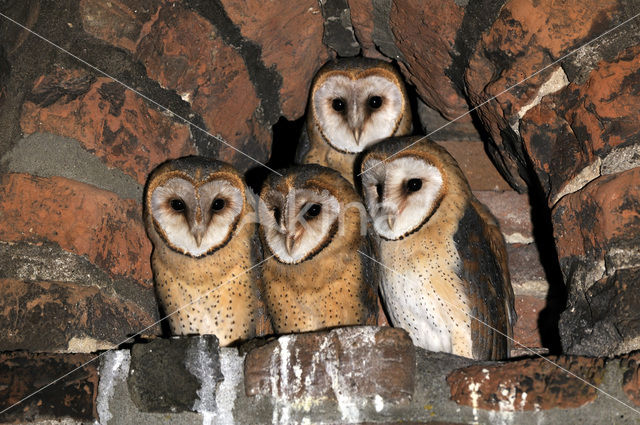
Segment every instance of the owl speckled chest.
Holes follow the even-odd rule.
[[[260,229],[265,255],[274,254],[263,264],[264,299],[276,332],[282,333],[311,331],[339,326],[363,324],[375,324],[377,320],[377,275],[373,272],[376,268],[359,251],[370,252],[370,241],[365,227],[363,232],[360,210],[352,206],[359,205],[358,196],[353,187],[337,171],[316,165],[307,165],[284,170],[282,177],[270,176],[261,192]]]
[[[383,272],[384,276],[381,282],[381,290],[391,322],[395,325],[412,331],[410,333],[415,345],[434,351],[448,352],[467,357],[472,357],[471,320],[464,312],[468,305],[465,284],[456,272],[460,264],[460,259],[453,241],[430,229],[430,233],[423,238],[410,238],[398,241],[390,240],[382,240],[380,246],[380,259],[383,264],[393,264],[393,270],[385,268]]]
[[[157,295],[166,314],[170,315],[169,320],[172,333],[184,335],[191,334],[216,334],[222,346],[254,337],[261,318],[260,310],[261,302],[258,293],[257,282],[260,277],[257,269],[250,270],[254,263],[255,248],[250,245],[257,242],[251,236],[251,225],[247,225],[230,243],[212,254],[201,258],[187,257],[170,249],[166,245],[154,250],[152,260]]]
[[[257,265],[260,260],[261,252],[254,218],[255,210],[250,193],[241,175],[230,165],[203,157],[191,156],[168,161],[156,168],[149,177],[145,191],[145,224],[148,235],[154,246],[151,259],[157,297],[163,312],[167,315],[172,334],[215,334],[223,346],[245,340],[271,330],[259,295],[260,274]]]
[[[486,208],[475,199],[462,172],[453,158],[436,143],[420,137],[389,138],[364,151],[361,165],[363,194],[376,231],[381,239],[379,252],[384,271],[381,288],[391,323],[408,331],[416,345],[431,350],[448,352],[476,359],[500,359],[508,356],[513,324],[515,320],[514,299],[509,277],[505,243],[495,220]]]

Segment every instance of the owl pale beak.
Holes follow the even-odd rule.
[[[288,234],[286,237],[285,242],[285,246],[288,254],[291,255],[295,241],[296,240],[295,235]]]
[[[303,232],[304,230],[303,228],[299,228],[293,233],[288,233],[286,234],[285,245],[287,251],[290,256],[292,252],[295,244]]]
[[[387,217],[387,221],[389,229],[392,231],[396,220],[396,216],[394,215],[389,214]]]
[[[192,231],[192,233],[198,247],[200,247],[202,240],[204,236],[205,230],[204,226],[196,226]]]
[[[356,128],[354,129],[353,130],[353,134],[356,144],[359,145],[359,142],[361,134],[361,130],[360,128]]]

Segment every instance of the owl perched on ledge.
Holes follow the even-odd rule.
[[[264,299],[277,333],[304,332],[339,326],[362,324],[376,325],[377,319],[377,284],[379,277],[376,264],[358,251],[371,254],[371,246],[367,231],[366,213],[353,186],[336,171],[316,165],[305,165],[283,171],[283,176],[270,175],[260,195],[260,234],[266,256],[273,254],[263,265]]]
[[[412,128],[412,116],[409,102],[404,84],[398,72],[387,62],[364,58],[348,58],[329,63],[320,69],[313,81],[308,105],[306,125],[296,155],[296,163],[315,163],[338,170],[348,181],[354,183],[354,172],[353,165],[357,154],[375,142],[388,137],[411,134]]]
[[[416,345],[434,351],[442,351],[476,359],[502,359],[508,357],[513,326],[516,318],[513,291],[510,283],[505,243],[494,217],[473,195],[466,179],[455,161],[442,147],[431,141],[417,137],[388,138],[363,152],[359,169],[366,206],[373,220],[373,226],[380,238],[380,261],[384,264],[381,293],[393,326],[401,327],[408,331]]]
[[[269,331],[269,324],[265,322],[263,305],[258,294],[259,268],[255,267],[261,256],[255,221],[249,217],[256,212],[249,202],[248,189],[239,173],[228,164],[200,157],[192,156],[165,162],[151,173],[145,189],[144,204],[146,229],[154,247],[151,259],[157,297],[168,318],[171,332],[178,335],[195,334],[215,334],[223,346],[250,339],[260,333]]]

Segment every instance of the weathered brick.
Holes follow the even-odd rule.
[[[134,52],[143,31],[143,26],[149,22],[161,3],[161,0],[129,0],[125,2],[114,0],[109,1],[93,0],[80,0],[79,5],[79,11],[84,31],[115,46]]]
[[[47,132],[76,139],[89,151],[93,153],[111,167],[118,168],[135,179],[139,184],[144,184],[148,173],[156,166],[167,159],[197,153],[190,139],[189,129],[186,125],[176,122],[161,112],[151,107],[138,95],[126,89],[118,83],[104,77],[94,79],[87,72],[75,70],[59,70],[42,77],[37,81],[29,99],[23,106],[20,122],[23,133],[28,134],[36,132]]]
[[[226,43],[211,22],[180,3],[171,3],[160,8],[158,17],[138,45],[136,56],[146,67],[148,75],[166,88],[176,91],[201,117],[207,130],[213,135],[220,136],[229,144],[260,161],[267,161],[271,139],[270,130],[260,119],[258,109],[260,102],[243,59],[238,51]],[[257,164],[245,156],[211,138],[210,145],[217,147],[201,154],[215,155],[220,159],[231,163],[244,170]]]
[[[245,361],[245,390],[248,395],[267,395],[291,402],[305,398],[318,400],[327,397],[335,400],[341,397],[362,398],[372,398],[378,394],[386,402],[404,403],[410,399],[414,389],[415,349],[409,336],[404,330],[395,328],[357,327],[338,328],[334,330],[286,336],[249,352]]]
[[[50,351],[92,352],[117,346],[130,336],[153,324],[157,318],[157,310],[147,311],[132,302],[124,300],[117,296],[106,294],[96,287],[56,282],[33,281],[27,282],[14,279],[0,279],[0,297],[3,301],[0,311],[0,326],[3,330],[3,334],[0,338],[0,350],[6,351],[17,350]],[[157,326],[145,331],[147,335],[159,333],[161,329]],[[153,292],[149,291],[148,296],[153,297]]]
[[[2,215],[0,222],[0,239],[6,241],[27,241],[36,243],[43,240],[55,242],[68,251],[87,256],[90,261],[114,276],[131,277],[144,286],[150,287],[152,275],[150,265],[151,245],[145,233],[140,202],[125,200],[108,191],[101,190],[93,186],[60,177],[43,178],[14,173],[0,176],[0,211]]]
[[[563,409],[577,408],[593,402],[597,396],[596,389],[584,383],[582,379],[597,387],[603,380],[605,363],[603,359],[566,356],[551,356],[547,359],[536,358],[497,364],[474,365],[453,371],[447,378],[450,387],[452,400],[459,404],[487,410],[513,411],[536,411],[556,408]],[[577,378],[560,369],[556,364],[582,378]]]
[[[509,191],[510,188],[506,181],[502,178],[490,160],[485,151],[483,142],[479,141],[438,141],[437,143],[445,148],[455,159],[464,173],[473,191]]]
[[[36,420],[69,418],[79,421],[91,423],[97,419],[95,403],[98,387],[98,361],[87,363],[96,356],[83,354],[67,355],[18,352],[16,353],[0,353],[0,412],[18,402],[19,403],[0,416],[0,423],[17,423],[32,422]],[[49,387],[21,402],[21,400],[51,383]],[[70,372],[64,379],[53,382]]]

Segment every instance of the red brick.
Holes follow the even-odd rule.
[[[486,153],[484,147],[484,143],[480,141],[438,141],[437,143],[442,146],[455,158],[470,184],[472,190],[489,191],[510,191],[511,188],[498,172]]]
[[[451,51],[453,50],[457,33],[462,24],[465,9],[451,0],[426,3],[418,0],[401,1],[401,5],[393,1],[389,19],[391,30],[395,37],[395,43],[404,56],[402,67],[406,77],[416,88],[419,95],[426,103],[449,119],[457,118],[469,110],[466,100],[459,93],[445,71],[452,65]],[[470,122],[470,116],[461,117],[462,121]]]
[[[363,56],[370,58],[385,60],[389,61],[389,59],[378,51],[373,38],[374,28],[374,15],[373,2],[370,0],[347,0],[351,15],[351,19],[355,35],[362,49]]]
[[[84,365],[95,356],[82,354],[72,355],[26,353],[0,353],[0,411],[9,407],[55,380],[77,368],[80,368],[64,379],[55,383],[0,415],[0,423],[32,422],[35,420],[58,419],[66,417],[85,423],[90,423],[98,420],[95,403],[98,390],[98,380],[97,361]]]
[[[538,320],[540,312],[546,306],[546,300],[532,296],[515,296],[515,306],[518,318],[513,330],[513,339],[524,346],[517,344],[513,344],[512,348],[521,352],[527,348],[538,348],[542,347],[540,331],[538,324]]]
[[[547,96],[524,116],[520,127],[524,146],[548,195],[550,207],[574,185],[574,181],[579,173],[588,167],[595,167],[590,178],[596,177],[600,172],[599,159],[604,159],[614,148],[640,138],[640,128],[635,124],[640,113],[640,103],[635,82],[640,71],[640,46],[625,50],[611,62],[601,61],[583,84],[572,83],[559,92]]]
[[[80,0],[79,11],[84,31],[115,46],[134,52],[141,35],[144,26],[150,20],[162,2],[161,0],[127,0],[127,2],[112,0],[106,2],[101,0]]]
[[[559,368],[558,365],[597,387],[603,380],[605,363],[604,359],[572,356],[549,356],[548,361],[542,358],[536,358],[491,365],[474,365],[453,371],[447,378],[450,387],[452,400],[459,404],[481,409],[497,411],[533,411],[553,409],[567,409],[581,407],[594,401],[598,394],[595,389]]]
[[[67,88],[73,82],[78,80],[83,71],[62,71],[41,77],[34,88],[37,103],[30,101],[24,102],[20,123],[23,133],[28,134],[36,132],[47,132],[73,138],[79,141],[89,150],[111,167],[118,168],[135,178],[139,183],[144,184],[148,173],[157,165],[169,158],[173,158],[195,153],[195,148],[190,140],[189,130],[187,126],[176,122],[162,113],[152,108],[136,94],[107,78],[97,78],[86,92],[78,95],[74,92],[49,104],[50,98],[44,95],[49,92],[57,93]]]
[[[558,202],[553,211],[554,229],[557,249],[560,259],[576,256],[587,257],[594,262],[604,260],[605,253],[611,248],[625,242],[637,245],[637,236],[640,232],[640,220],[638,182],[640,182],[640,167],[620,173],[598,178],[579,191],[566,196]]]
[[[258,115],[259,101],[243,59],[237,50],[226,44],[210,22],[195,12],[178,3],[172,3],[161,8],[157,19],[150,28],[149,32],[139,43],[135,56],[145,64],[149,76],[160,83],[164,87],[175,91],[192,105],[193,110],[202,116],[207,129],[211,134],[220,136],[229,144],[261,161],[266,161],[271,140],[269,129],[259,122]],[[257,164],[228,147],[221,145],[217,158],[229,162],[244,170]]]
[[[474,190],[474,194],[482,203],[486,205],[498,220],[502,232],[509,243],[528,243],[533,242],[533,228],[531,220],[531,210],[529,202],[529,198],[527,194],[519,194],[514,191],[498,191]],[[477,178],[473,178],[472,180],[477,180]]]
[[[108,295],[96,287],[54,282],[25,282],[13,279],[0,279],[0,298],[4,302],[0,309],[0,326],[3,330],[3,336],[0,340],[0,351],[26,350],[37,351],[93,351],[117,346],[129,336],[135,334],[156,321],[157,311],[146,311],[133,303],[112,295]],[[161,328],[157,326],[146,331],[146,335],[159,334]],[[82,341],[87,343],[84,347]]]
[[[330,58],[328,49],[322,42],[324,28],[322,15],[317,0],[301,0],[289,3],[284,7],[278,7],[273,4],[259,0],[250,0],[243,2],[221,0],[231,20],[239,27],[244,37],[257,43],[261,49],[262,61],[267,68],[275,67],[282,78],[282,86],[280,90],[281,111],[288,120],[296,119],[304,114],[311,81],[317,70]]]
[[[37,242],[44,239],[55,242],[67,251],[86,256],[93,263],[114,276],[132,277],[144,286],[150,286],[152,277],[150,265],[151,245],[145,233],[140,203],[132,200],[124,200],[112,193],[90,185],[59,177],[43,178],[18,173],[1,175],[0,184],[0,239],[6,241],[24,241]]]
[[[562,56],[602,32],[600,28],[607,28],[619,5],[613,0],[602,1],[592,0],[571,0],[560,3],[549,0],[534,2],[527,0],[507,1],[492,26],[482,37],[471,56],[465,76],[466,87],[472,106],[484,104],[477,110],[478,116],[495,143],[505,167],[513,180],[522,188],[526,187],[519,174],[522,163],[526,160],[518,150],[512,146],[514,140],[503,140],[503,134],[513,134],[511,124],[517,121],[520,110],[534,99],[541,85],[560,67],[556,65],[536,75],[532,75]],[[504,92],[507,88],[521,82],[517,88]],[[483,103],[499,94],[497,98],[487,103]]]

